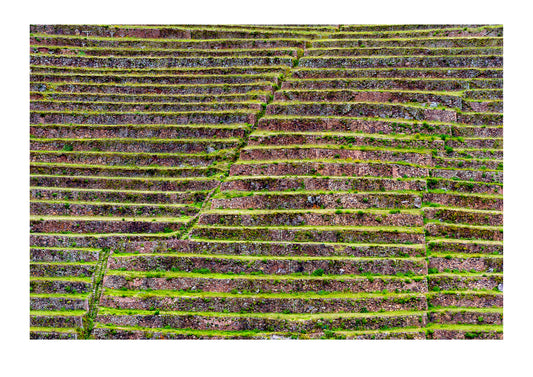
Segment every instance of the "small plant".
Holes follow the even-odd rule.
[[[64,145],[62,150],[65,151],[73,151],[73,146],[69,144],[66,144]]]
[[[313,276],[322,276],[324,274],[324,270],[322,269],[318,269],[314,270],[311,274]]]

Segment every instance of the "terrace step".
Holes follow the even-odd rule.
[[[183,228],[187,222],[187,218],[165,218],[150,219],[135,218],[97,217],[93,216],[83,217],[52,217],[48,218],[43,215],[43,220],[39,219],[30,220],[30,232],[39,233],[67,232],[80,233],[169,233],[177,231]]]
[[[444,253],[477,254],[488,254],[499,255],[503,254],[503,243],[499,242],[486,241],[482,240],[471,241],[463,240],[457,240],[441,239],[435,240],[427,239],[427,250],[436,253]]]
[[[225,312],[281,313],[312,313],[363,312],[425,310],[427,305],[424,295],[400,295],[393,297],[348,297],[341,298],[331,297],[320,298],[312,297],[305,298],[291,297],[270,297],[266,295],[256,296],[234,296],[224,295],[220,297],[214,296],[197,296],[193,294],[177,295],[162,295],[159,291],[157,295],[145,296],[138,296],[127,291],[105,291],[99,303],[102,307],[117,309],[149,310],[176,311]],[[119,297],[120,293],[127,297]]]
[[[57,233],[34,233],[30,235],[30,247],[54,247],[65,248],[76,247],[99,248],[111,248],[114,250],[122,250],[128,243],[139,242],[143,242],[166,239],[175,237],[175,234],[157,233],[134,234],[130,233],[99,234]]]
[[[437,271],[442,272],[446,270],[450,270],[469,271],[473,273],[490,272],[494,272],[499,273],[503,272],[503,258],[499,257],[470,257],[466,258],[452,257],[451,258],[430,256],[428,263],[428,268],[436,269]]]
[[[403,38],[371,38],[349,39],[335,39],[313,40],[311,43],[314,48],[320,48],[330,50],[336,48],[353,48],[354,55],[366,55],[364,51],[373,48],[380,48],[384,49],[393,47],[400,48],[437,48],[441,49],[464,48],[479,48],[502,47],[503,43],[503,38],[499,37],[467,37],[443,38],[433,37],[411,38]],[[449,55],[445,53],[442,55]]]
[[[138,203],[139,205],[162,204],[188,204],[197,206],[205,200],[208,192],[163,192],[103,190],[90,190],[64,189],[57,185],[50,184],[54,188],[42,187],[30,187],[30,200],[71,201],[69,202],[78,201],[85,202],[89,201],[119,203]],[[46,184],[41,180],[38,181],[42,184]]]
[[[166,327],[177,329],[219,330],[230,331],[256,330],[263,331],[322,331],[324,324],[328,324],[331,328],[342,330],[355,330],[372,329],[376,330],[382,328],[424,326],[426,318],[422,311],[402,314],[393,314],[368,316],[353,314],[348,315],[332,314],[327,320],[312,316],[308,319],[302,319],[296,318],[292,321],[289,315],[282,317],[264,317],[248,315],[228,315],[220,316],[191,313],[183,314],[162,314],[158,315],[148,314],[125,315],[117,314],[100,314],[96,317],[96,321],[99,325],[126,326],[139,326],[157,329]]]
[[[339,117],[299,117],[264,117],[259,120],[257,130],[291,132],[319,132],[322,134],[332,133],[331,138],[337,139],[342,136],[333,134],[338,133],[356,133],[375,134],[379,133],[386,134],[396,133],[421,134],[451,134],[451,125],[446,124],[424,123],[421,124],[404,120],[399,121],[363,119]],[[357,138],[359,135],[351,135],[352,138]]]
[[[394,118],[437,121],[442,122],[456,122],[457,111],[447,110],[427,109],[420,107],[409,106],[401,104],[385,104],[352,102],[344,103],[331,103],[327,102],[321,103],[288,103],[280,102],[270,104],[267,108],[266,115],[276,115],[289,116],[293,115],[304,116],[343,116],[352,117],[356,116],[367,117]]]
[[[383,150],[370,150],[338,149],[316,148],[305,146],[304,148],[300,147],[288,148],[245,148],[240,152],[239,162],[257,160],[261,161],[278,160],[322,160],[326,159],[355,160],[377,160],[385,162],[407,162],[420,165],[432,165],[432,159],[430,153],[403,152]]]
[[[34,262],[96,262],[99,257],[99,250],[83,249],[78,249],[70,248],[66,249],[62,248],[30,248],[30,260]]]
[[[299,67],[291,71],[289,78],[296,79],[327,79],[374,78],[406,78],[435,79],[439,78],[444,79],[483,79],[481,78],[490,79],[503,78],[503,70],[498,68],[411,68],[405,67],[383,68],[303,68]],[[351,41],[344,41],[328,40],[323,43],[329,42],[333,43],[337,42],[346,43]],[[380,43],[380,39],[374,39],[375,43]],[[317,41],[312,44],[314,45],[321,42]]]
[[[488,308],[503,307],[503,296],[501,293],[489,292],[467,292],[433,293],[429,292],[427,296],[429,305],[435,307],[454,307],[477,308]]]
[[[145,153],[117,152],[75,151],[71,152],[59,151],[30,151],[30,162],[38,163],[86,165],[156,167],[216,167],[221,168],[225,165],[224,161],[231,158],[231,151],[208,155],[204,154],[186,154],[178,155],[171,153]]]
[[[116,139],[118,138],[141,139],[183,139],[187,138],[196,139],[224,139],[244,137],[246,131],[247,125],[243,124],[213,126],[189,125],[88,125],[78,124],[74,125],[56,124],[49,124],[45,125],[30,125],[30,135],[36,138],[68,138],[99,139],[108,138]]]
[[[474,276],[467,276],[444,274],[440,275],[428,275],[428,290],[433,291],[437,290],[446,291],[475,290],[494,290],[503,285],[503,276],[498,274],[486,274]]]
[[[64,294],[91,293],[93,289],[93,285],[89,282],[68,280],[52,280],[44,278],[37,279],[33,278],[30,281],[30,292],[34,294]]]
[[[315,57],[305,56],[300,59],[298,66],[308,68],[366,68],[407,67],[411,68],[415,67],[426,68],[446,67],[455,68],[499,68],[503,66],[503,57],[495,55],[479,56],[481,55],[471,55],[469,56],[401,56],[371,57],[367,56],[349,57]],[[37,62],[31,61],[32,64],[42,64]]]
[[[431,169],[431,176],[437,178],[452,179],[456,179],[465,181],[484,182],[489,183],[493,182],[498,183],[503,183],[503,172],[499,171],[485,171],[461,169],[462,170],[442,169]]]
[[[268,48],[238,49],[234,48],[228,49],[178,49],[156,48],[132,48],[114,47],[110,48],[98,46],[94,47],[85,46],[83,47],[61,46],[37,45],[30,46],[30,53],[34,56],[42,55],[55,57],[62,56],[74,56],[79,55],[89,57],[139,57],[146,58],[159,57],[163,58],[172,57],[176,58],[191,57],[197,58],[202,57],[211,59],[225,57],[230,58],[241,57],[279,57],[296,56],[298,51],[294,48]],[[490,51],[486,54],[497,53],[497,52]]]
[[[288,211],[290,212],[257,213],[249,214],[239,213],[229,214],[224,212],[216,213],[204,212],[199,216],[198,225],[225,226],[241,226],[245,227],[270,226],[339,226],[423,226],[423,220],[421,214],[389,214],[388,212],[380,213],[337,213],[332,211],[317,213],[309,213]]]
[[[140,243],[132,242],[127,244],[121,252],[130,253],[164,253],[204,254],[219,255],[217,254],[231,255],[270,256],[315,256],[330,257],[341,256],[364,257],[421,257],[426,255],[425,249],[417,245],[386,245],[370,244],[362,245],[313,243],[265,242],[244,242],[201,240],[185,240],[172,239],[166,240]]]
[[[121,68],[125,69],[142,68],[199,67],[232,67],[255,66],[282,66],[291,67],[295,58],[290,56],[255,57],[251,56],[232,57],[234,56],[216,57],[211,56],[203,57],[135,57],[110,57],[70,56],[39,54],[30,54],[30,64],[35,65],[69,66],[82,67],[107,68]],[[489,61],[493,64],[484,63],[488,66],[501,66],[501,59],[496,58]]]
[[[442,106],[454,108],[463,108],[463,103],[462,98],[456,95],[444,94],[437,92],[396,91],[362,90],[324,89],[326,90],[279,90],[274,95],[274,101],[282,101],[286,100],[302,102],[363,102],[392,103],[413,102],[435,104]],[[482,106],[474,106],[477,110],[475,110],[471,105],[468,109],[472,111],[481,111],[486,109]]]
[[[88,300],[85,298],[70,297],[66,296],[64,297],[48,296],[44,295],[41,297],[32,297],[30,294],[30,310],[88,310]]]
[[[176,178],[183,177],[193,178],[209,177],[223,172],[223,170],[215,167],[174,168],[166,167],[154,167],[150,166],[144,167],[117,166],[99,165],[77,165],[58,163],[31,163],[29,172],[33,175],[52,175],[91,176],[113,177],[114,180],[117,177],[126,177],[130,178],[141,177],[159,177]]]
[[[73,111],[110,112],[133,112],[137,111],[150,112],[156,112],[205,111],[216,111],[249,110],[261,110],[261,103],[240,102],[234,103],[228,102],[219,104],[217,103],[164,103],[166,104],[152,103],[92,102],[68,101],[57,101],[35,100],[30,102],[30,109],[35,111],[42,110],[49,111],[47,110],[65,111],[69,110]]]
[[[378,39],[389,38],[396,38],[447,37],[451,38],[474,37],[501,37],[503,34],[503,27],[496,25],[481,25],[474,28],[464,27],[463,25],[457,26],[452,25],[443,27],[439,25],[432,29],[428,29],[424,28],[420,30],[416,29],[411,29],[384,31],[345,31],[337,32],[329,36],[330,38],[341,39],[364,38],[374,38]]]
[[[289,69],[283,66],[259,66],[237,67],[179,67],[157,68],[140,68],[126,69],[118,67],[87,67],[65,66],[41,65],[34,65],[30,64],[30,69],[32,73],[52,73],[65,74],[69,73],[74,74],[84,73],[117,75],[130,74],[144,74],[153,76],[164,75],[178,76],[183,75],[187,76],[194,75],[249,75],[282,74]],[[120,38],[115,41],[121,42]],[[201,43],[206,41],[197,41]]]
[[[446,238],[481,240],[503,241],[503,228],[499,227],[491,227],[459,225],[446,224],[428,223],[425,227],[426,234],[431,237]]]
[[[281,88],[283,90],[324,90],[333,89],[356,90],[382,90],[437,91],[447,92],[462,91],[473,89],[501,89],[503,85],[503,79],[458,79],[450,78],[436,79],[430,78],[426,79],[404,78],[374,78],[364,77],[362,78],[354,78],[340,79],[336,78],[326,79],[311,79],[301,80],[289,79],[283,82]]]
[[[94,149],[102,151],[145,153],[211,153],[217,150],[229,149],[237,147],[237,140],[233,139],[196,140],[192,139],[129,139],[125,138],[109,139],[104,138],[100,139],[90,139],[86,138],[74,139],[41,139],[33,138],[30,143],[30,150],[59,150],[67,151],[70,149],[76,151],[89,151]],[[65,149],[65,145],[70,146]]]
[[[61,328],[82,328],[82,316],[74,316],[66,315],[68,316],[54,315],[30,315],[30,327],[38,327]]]
[[[445,149],[443,140],[417,139],[409,137],[388,137],[374,134],[370,135],[364,135],[353,133],[340,134],[322,133],[271,133],[260,133],[256,132],[251,135],[249,139],[248,146],[255,146],[262,145],[266,146],[293,145],[344,145],[350,147],[354,146],[372,148],[417,149]],[[273,118],[260,118],[265,122],[273,120],[277,123],[279,119]],[[296,124],[300,118],[294,118],[290,122]],[[308,120],[321,118],[315,117]]]
[[[105,73],[87,72],[79,73],[32,73],[30,76],[30,82],[52,83],[112,83],[125,85],[126,84],[146,84],[175,85],[186,84],[190,85],[195,84],[239,84],[259,82],[270,82],[277,84],[279,80],[279,73],[273,73],[237,75],[220,75],[200,74],[180,75],[146,74],[142,73],[130,74],[116,74],[112,72]]]
[[[119,256],[115,255],[110,257],[108,264],[108,269],[124,269],[128,271],[149,271],[157,269],[164,271],[178,271],[193,272],[197,270],[207,269],[216,273],[248,274],[253,273],[283,275],[289,275],[293,273],[299,273],[310,276],[314,271],[322,269],[325,275],[360,275],[364,272],[373,274],[392,275],[399,273],[406,274],[421,275],[426,273],[427,269],[424,259],[350,259],[328,260],[317,258],[268,259],[264,258],[244,258],[220,256],[154,255]]]
[[[313,44],[313,48],[306,49],[304,53],[305,57],[316,57],[320,56],[331,57],[343,56],[347,57],[362,56],[425,56],[429,57],[434,56],[452,56],[499,55],[503,55],[503,50],[502,46],[480,47],[476,46],[460,47],[444,47],[432,45],[428,46],[400,46],[387,44],[379,46],[368,46],[363,42],[364,46],[358,46],[348,45],[340,43],[335,46],[328,46],[324,47]]]
[[[424,209],[424,218],[457,224],[483,225],[496,226],[503,226],[503,213],[499,212],[499,213],[480,211],[473,211],[454,209]]]
[[[197,178],[193,179],[181,178],[137,178],[111,177],[78,176],[62,175],[46,175],[32,174],[30,177],[30,185],[40,189],[53,188],[74,188],[92,190],[104,190],[109,191],[108,197],[113,197],[122,198],[122,195],[131,195],[132,198],[141,198],[146,196],[145,202],[154,202],[160,195],[176,195],[175,203],[179,203],[180,197],[184,200],[190,196],[196,202],[204,200],[199,197],[205,195],[205,191],[214,189],[218,184],[217,180],[206,178]],[[127,193],[123,194],[119,192],[113,194],[110,192],[116,190],[145,190],[145,193],[141,194],[136,192]],[[72,195],[73,199],[75,194],[73,191]],[[164,191],[158,194],[157,191]]]
[[[259,26],[248,27],[220,26],[214,27],[181,25],[173,26],[159,26],[155,27],[145,26],[123,25],[106,25],[104,26],[96,25],[30,25],[30,33],[41,33],[53,35],[79,35],[85,32],[87,37],[92,36],[116,38],[122,38],[126,37],[139,38],[184,39],[221,39],[232,38],[269,39],[292,38],[308,39],[320,37],[328,35],[328,32],[316,32],[292,30],[278,30],[264,29]]]
[[[503,211],[503,198],[498,196],[457,194],[437,193],[425,193],[422,198],[423,202],[434,203],[444,206],[465,208],[483,210],[490,210]]]
[[[337,178],[333,177],[315,177],[311,178],[307,177],[252,177],[248,178],[238,177],[228,177],[230,178],[221,184],[221,191],[296,191],[300,190],[315,191],[378,191],[399,191],[403,190],[416,191],[426,191],[426,182],[423,180],[402,180],[386,178],[354,177]]]
[[[500,340],[503,339],[503,328],[500,326],[465,326],[467,329],[456,329],[436,328],[433,326],[427,330],[429,339],[484,339]]]
[[[292,162],[280,162],[275,164],[261,163],[239,163],[231,166],[230,171],[230,176],[285,176],[289,175],[300,176],[311,176],[315,175],[334,176],[349,176],[353,177],[376,176],[391,178],[407,177],[414,178],[419,178],[428,176],[428,169],[423,167],[391,163],[369,162],[312,162],[307,162],[296,161]]]
[[[42,111],[34,110],[30,111],[30,123],[76,123],[99,124],[196,124],[200,123],[209,124],[224,124],[245,123],[254,124],[257,111],[244,109],[239,111],[220,111],[178,112],[174,113],[168,112],[105,112],[106,113],[92,112],[58,111]]]
[[[269,49],[273,48],[290,47],[303,49],[305,46],[305,41],[294,39],[236,39],[232,38],[224,39],[198,40],[192,40],[136,38],[129,38],[125,39],[117,38],[110,38],[84,37],[76,35],[57,35],[37,34],[30,37],[30,45],[63,46],[90,47],[124,48],[154,48],[177,49],[204,49],[212,51],[219,49],[238,49],[261,48]]]
[[[73,264],[61,263],[58,262],[54,263],[39,263],[35,262],[30,264],[30,275],[33,277],[82,277],[91,276],[95,269],[94,263],[77,263]]]
[[[309,209],[313,208],[334,209],[338,207],[363,209],[370,208],[384,208],[395,209],[420,208],[421,204],[421,200],[419,196],[411,194],[331,194],[291,194],[288,193],[284,194],[273,194],[257,195],[242,197],[235,197],[227,199],[212,199],[212,209],[245,209],[249,208],[256,209]]]
[[[269,92],[266,90],[261,90],[241,93],[217,94],[182,94],[172,95],[149,93],[144,94],[140,93],[136,94],[106,93],[62,92],[48,91],[44,92],[47,87],[43,82],[36,86],[40,91],[34,91],[30,92],[30,100],[55,100],[59,101],[112,102],[122,102],[126,103],[133,102],[160,103],[174,103],[178,102],[183,103],[200,102],[207,103],[218,102],[216,103],[251,101],[267,102]]]
[[[73,330],[65,332],[61,331],[56,331],[55,329],[51,331],[46,331],[39,328],[30,328],[30,339],[48,340],[55,339],[78,339],[78,334],[73,331]]]
[[[64,83],[30,82],[30,91],[45,92],[49,90],[52,91],[51,95],[74,93],[77,95],[82,94],[96,96],[97,94],[118,95],[134,95],[141,96],[162,94],[165,96],[185,96],[189,95],[204,96],[215,96],[245,94],[250,92],[263,93],[272,91],[272,84],[264,81],[247,84],[209,84],[197,85],[193,84],[187,85],[183,84],[179,85],[147,84],[112,84],[105,83],[101,84],[85,83]]]
[[[154,205],[146,204],[138,205],[127,203],[118,203],[114,204],[99,202],[85,202],[77,203],[69,201],[64,202],[46,201],[32,201],[30,204],[30,215],[63,216],[104,216],[145,217],[155,217],[160,216],[168,218],[184,216],[192,216],[198,212],[199,208],[180,205]]]
[[[463,93],[464,99],[481,100],[503,100],[503,89],[499,88],[498,89],[483,89],[467,90]]]
[[[218,277],[204,277],[196,273],[197,277],[188,277],[195,274],[182,274],[175,276],[157,277],[118,275],[116,271],[111,271],[104,278],[103,286],[112,289],[123,289],[144,291],[149,289],[156,290],[174,290],[214,292],[227,293],[235,292],[239,294],[247,292],[278,293],[313,293],[324,294],[326,298],[328,292],[345,292],[358,293],[381,292],[422,293],[427,292],[427,283],[425,279],[414,278],[410,279],[398,277],[328,277],[307,277],[303,276],[293,277],[289,275],[277,275],[273,278],[263,275],[238,275],[225,277],[221,275],[214,275]]]

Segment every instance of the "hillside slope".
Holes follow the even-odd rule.
[[[33,25],[30,31],[30,142],[30,205],[31,209],[30,292],[30,338],[161,339],[235,338],[438,339],[502,339],[503,332],[503,28],[498,25],[222,25],[217,26]]]

